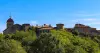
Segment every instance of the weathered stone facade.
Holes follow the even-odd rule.
[[[3,34],[7,35],[5,34],[11,34],[16,32],[17,31],[27,31],[29,29],[30,25],[31,24],[24,24],[22,25],[18,24],[14,24],[14,22],[12,18],[11,17],[7,20],[6,24],[7,22],[6,26],[7,25],[6,29],[3,31]]]
[[[87,34],[92,36],[96,35],[100,35],[100,31],[98,30],[95,29],[97,28],[92,28],[92,27],[81,24],[75,24],[74,28],[67,28],[68,31],[71,32],[75,30],[76,30],[81,34]]]
[[[58,30],[63,29],[64,29],[64,24],[59,23],[61,24],[56,24]]]
[[[12,18],[11,19],[11,15],[10,17],[7,21],[6,23],[7,27],[6,28],[3,32],[3,34],[12,34],[16,32],[17,31],[26,31],[30,29],[30,27],[33,27],[29,25],[31,24],[21,24],[23,25],[18,24],[14,24],[14,22]],[[44,24],[43,26],[34,26],[36,27],[36,31],[37,35],[43,33],[50,33],[50,30],[54,29],[59,30],[60,29],[64,29],[64,24],[57,24],[56,27],[51,27],[53,26],[49,25]]]
[[[80,33],[84,34],[88,34],[92,36],[95,35],[100,35],[100,30],[96,30],[96,28],[92,28],[92,27],[81,24],[75,24],[74,28],[64,28],[64,24],[63,24],[59,23],[61,24],[56,24],[56,27],[52,27],[51,25],[47,25],[45,24],[42,26],[38,26],[38,25],[34,27],[36,27],[36,31],[35,31],[37,35],[41,34],[42,33],[50,33],[50,30],[54,29],[59,30],[66,30],[70,32],[74,31],[75,30],[76,30]],[[14,24],[14,22],[12,18],[11,19],[11,15],[10,18],[7,20],[6,25],[7,26],[5,30],[4,29],[3,34],[11,34],[16,32],[17,31],[25,31],[29,30],[30,27],[33,27],[29,25],[31,24],[21,24],[23,25],[18,24]]]

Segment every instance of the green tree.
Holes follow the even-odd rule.
[[[3,40],[1,41],[0,42],[0,53],[26,53],[26,52],[21,45],[21,43],[17,41],[13,40]]]
[[[73,34],[77,36],[79,35],[79,32],[77,30],[73,30],[72,33]]]
[[[39,38],[34,41],[31,45],[31,47],[30,52],[39,53],[64,53],[63,48],[59,42],[59,40],[58,40],[50,34],[41,34]]]

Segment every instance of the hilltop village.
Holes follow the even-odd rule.
[[[91,35],[89,36],[100,35],[100,30],[96,30],[96,28],[92,28],[89,26],[88,26],[81,24],[75,24],[74,28],[64,28],[64,24],[58,23],[60,24],[56,24],[56,27],[51,27],[53,26],[45,24],[42,26],[37,26],[39,25],[33,26],[36,27],[36,31],[35,31],[38,36],[40,33],[46,33],[44,32],[49,33],[51,32],[49,31],[53,29],[58,30],[65,30],[69,32],[72,32],[76,30],[79,32],[80,36],[82,36],[86,34]],[[14,20],[10,17],[7,21],[6,24],[6,28],[3,32],[3,34],[7,35],[5,34],[11,34],[16,32],[17,31],[27,31],[31,28],[29,27],[32,27],[30,24],[21,24],[23,25],[18,24],[14,24]]]

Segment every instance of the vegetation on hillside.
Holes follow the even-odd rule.
[[[99,35],[94,37],[95,38],[85,37],[79,37],[78,32],[73,32],[73,34],[69,32],[67,32],[63,30],[51,30],[51,33],[44,33],[40,34],[37,38],[35,31],[33,30],[32,32],[31,30],[26,32],[22,31],[18,31],[14,34],[10,34],[6,35],[0,34],[0,53],[100,53],[100,37]]]

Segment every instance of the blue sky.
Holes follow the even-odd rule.
[[[91,26],[92,27],[97,27],[95,28],[100,29],[100,0],[0,0],[0,32],[4,30],[6,27],[6,21],[9,17],[10,13],[11,13],[13,20],[14,18],[15,23],[23,24],[24,23],[30,23],[31,25],[40,24],[38,25],[46,24],[50,24],[54,26],[58,23],[63,23],[66,25],[64,26],[68,28],[70,27],[74,27],[74,24],[79,23],[80,23]]]

